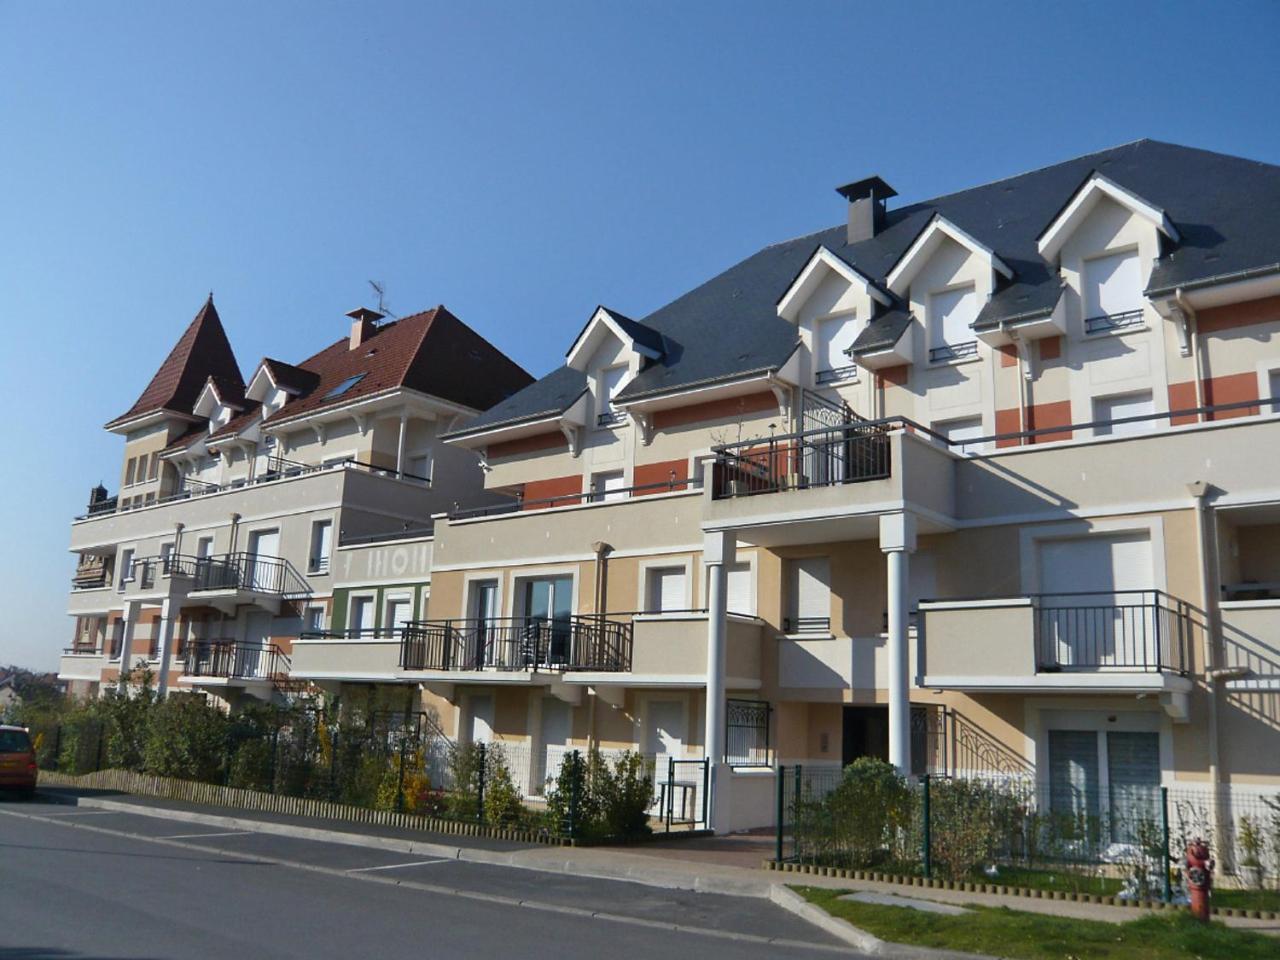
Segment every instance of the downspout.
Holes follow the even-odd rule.
[[[1196,481],[1187,486],[1194,499],[1197,525],[1197,547],[1199,563],[1199,583],[1205,616],[1204,642],[1202,648],[1206,694],[1208,701],[1208,769],[1211,791],[1211,814],[1215,838],[1223,837],[1218,790],[1221,780],[1219,735],[1219,706],[1217,694],[1217,640],[1220,630],[1220,613],[1214,573],[1218,567],[1210,552],[1211,547],[1216,550],[1216,535],[1210,540],[1207,523],[1216,521],[1207,502],[1208,497],[1213,488],[1205,481]],[[1220,854],[1228,852],[1226,847],[1221,847]]]
[[[1017,363],[1017,369],[1019,416],[1019,431],[1025,432],[1031,429],[1028,422],[1027,407],[1027,391],[1030,380],[1030,369],[1027,342],[1023,339],[1013,330],[1005,329],[1015,347]],[[1032,443],[1034,438],[1021,438],[1019,445]]]
[[[606,609],[608,555],[613,549],[609,542],[597,541],[591,545],[596,558],[595,567],[595,579],[593,605],[593,612],[598,617],[603,617]],[[597,696],[593,688],[589,688],[588,723],[588,750],[595,749],[597,745],[596,726]]]
[[[1183,313],[1187,327],[1187,344],[1193,360],[1193,373],[1195,393],[1195,405],[1199,410],[1205,406],[1204,399],[1202,361],[1198,332],[1198,319],[1194,310],[1184,297],[1182,288],[1177,288],[1174,292],[1174,300]],[[1205,414],[1197,414],[1197,421],[1203,420]]]

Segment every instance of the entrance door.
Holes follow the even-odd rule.
[[[872,757],[887,762],[889,758],[889,718],[887,706],[845,706],[843,710],[842,753],[842,766],[846,766],[860,757]],[[910,712],[911,766],[913,775],[921,775],[928,770],[930,733],[928,712],[925,707],[912,706]]]
[[[547,779],[558,775],[562,759],[571,734],[571,708],[569,704],[555,697],[544,697],[542,701],[541,721],[540,725],[541,749],[531,791],[540,795],[544,792]]]
[[[488,743],[492,741],[493,735],[494,713],[494,701],[492,696],[472,696],[469,701],[469,706],[471,717],[470,739],[474,743]]]
[[[524,584],[524,612],[529,624],[528,636],[532,648],[526,652],[538,662],[544,661],[553,664],[568,663],[571,627],[573,580],[570,576],[529,579]]]
[[[1039,552],[1041,590],[1039,622],[1041,646],[1037,652],[1041,667],[1068,669],[1132,668],[1154,667],[1158,662],[1153,597],[1150,593],[1154,579],[1150,539],[1146,533],[1111,536],[1093,536],[1040,542]]]
[[[643,742],[645,752],[657,754],[657,769],[664,772],[667,758],[681,759],[684,754],[684,741],[686,737],[684,703],[679,700],[651,700],[647,702],[645,737]]]
[[[282,586],[282,571],[279,564],[279,529],[253,531],[249,537],[248,545],[247,580],[253,590],[263,592],[279,592]]]

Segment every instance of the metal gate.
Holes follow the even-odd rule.
[[[665,771],[659,770],[656,786],[657,809],[665,830],[669,832],[675,827],[690,829],[703,829],[707,828],[710,766],[707,759],[682,760],[668,757]]]

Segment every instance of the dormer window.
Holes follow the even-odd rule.
[[[815,381],[818,386],[857,381],[857,369],[847,353],[857,335],[856,317],[852,312],[820,319],[817,323],[815,333],[814,360]]]
[[[601,427],[611,427],[623,423],[624,419],[623,413],[615,408],[613,402],[623,383],[628,368],[624,365],[620,365],[603,369],[600,375],[597,424]]]
[[[930,361],[935,363],[952,361],[977,356],[977,343],[972,325],[979,312],[978,298],[973,284],[932,294],[929,300],[927,323],[930,341]]]
[[[1139,257],[1136,249],[1097,257],[1085,261],[1083,273],[1083,300],[1085,333],[1090,334],[1140,325],[1143,321],[1143,307],[1144,303]]]

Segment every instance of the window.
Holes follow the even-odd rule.
[[[1050,729],[1048,736],[1051,810],[1056,813],[1095,817],[1106,811],[1111,815],[1104,818],[1111,843],[1132,843],[1136,841],[1134,825],[1143,820],[1154,820],[1157,816],[1161,775],[1158,733],[1142,731]],[[1104,770],[1106,774],[1105,787],[1102,775]]]
[[[594,474],[592,478],[592,502],[599,502],[626,499],[627,495],[625,488],[625,475],[623,471],[610,471]]]
[[[352,630],[365,631],[370,631],[374,629],[375,610],[373,597],[366,596],[362,597],[352,597],[351,602],[349,623]]]
[[[386,615],[384,619],[384,626],[388,626],[391,630],[398,634],[412,618],[412,600],[408,597],[398,597],[387,600],[386,609]]]
[[[854,316],[850,314],[819,320],[815,334],[815,382],[820,385],[857,379],[857,368],[846,353],[856,337],[857,330]]]
[[[147,480],[154,480],[158,477],[160,463],[159,456],[159,452],[151,453],[147,475]]]
[[[682,565],[670,567],[652,567],[647,570],[648,592],[647,607],[650,612],[669,612],[687,609],[686,584],[687,579],[686,570]]]
[[[937,433],[947,438],[952,444],[951,449],[955,452],[961,454],[977,453],[982,451],[982,444],[968,442],[983,436],[983,428],[981,416],[935,422],[931,428]]]
[[[601,372],[600,383],[599,414],[597,420],[599,426],[614,426],[623,422],[623,414],[613,408],[613,400],[621,388],[627,369],[624,365],[605,369]]]
[[[1270,404],[1271,413],[1280,413],[1280,400],[1275,399],[1280,397],[1280,369],[1269,371],[1267,397],[1276,401]]]
[[[171,562],[174,550],[174,544],[171,542],[162,544],[160,548],[160,563],[162,575],[168,576],[171,572]]]
[[[332,520],[327,520],[313,521],[311,535],[311,543],[308,566],[308,572],[318,574],[328,573],[329,569],[332,534]]]
[[[432,459],[429,453],[425,453],[420,455],[409,457],[406,464],[406,472],[414,478],[419,478],[426,481],[430,481],[432,468]]]
[[[120,590],[124,589],[125,585],[133,580],[134,573],[133,568],[133,560],[135,551],[132,549],[125,549],[121,554],[121,558],[119,567],[120,571],[120,576],[118,585]]]
[[[1142,320],[1143,302],[1139,260],[1135,250],[1088,259],[1084,265],[1083,286],[1085,333],[1093,333],[1140,324]]]
[[[198,559],[206,559],[212,555],[214,539],[213,536],[202,536],[197,540],[196,555]]]
[[[930,299],[928,315],[931,347],[930,361],[940,362],[977,355],[977,344],[971,325],[978,315],[979,306],[976,291],[973,284],[965,287],[933,294]]]
[[[1109,421],[1130,417],[1149,416],[1155,412],[1152,394],[1150,391],[1109,397],[1095,398],[1093,416],[1095,421],[1105,421],[1094,428],[1094,435],[1130,435],[1153,432],[1156,428],[1157,422],[1154,418],[1126,423],[1113,423]]]
[[[324,628],[325,607],[317,605],[310,605],[305,608],[303,620],[303,631],[307,633],[318,633],[323,632]]]
[[[830,565],[828,557],[811,557],[790,561],[790,604],[791,614],[784,624],[784,630],[789,633],[827,633],[830,629]]]
[[[364,378],[366,374],[362,373],[347,378],[335,386],[326,393],[324,398],[327,399],[341,396],[347,392]]]
[[[127,486],[134,484],[137,466],[137,458],[129,458],[126,463],[125,484]]]

